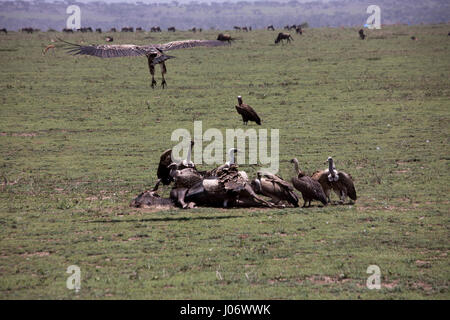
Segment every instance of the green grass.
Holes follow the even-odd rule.
[[[274,46],[275,32],[232,33],[243,39],[223,48],[182,50],[170,53],[178,58],[168,61],[167,88],[152,90],[145,58],[102,59],[69,56],[59,47],[43,56],[42,49],[58,36],[52,33],[0,35],[0,172],[9,182],[0,186],[0,299],[13,299],[377,299],[449,299],[449,147],[450,45],[447,25],[430,26],[399,26],[370,31],[368,41],[360,41],[356,29],[308,29],[290,45]],[[288,180],[294,173],[289,160],[295,156],[307,172],[326,167],[324,160],[332,154],[338,168],[353,175],[359,198],[355,205],[286,209],[231,209],[153,210],[128,208],[132,198],[155,183],[160,152],[175,145],[170,140],[173,129],[186,128],[192,132],[194,120],[203,120],[203,128],[242,128],[242,121],[234,109],[237,94],[256,109],[264,121],[261,128],[280,129],[280,174]],[[217,32],[160,34],[114,34],[115,43],[157,43],[193,37],[215,39]],[[81,268],[81,290],[78,294],[66,288],[67,266],[75,264]],[[380,266],[382,290],[370,290],[365,287],[368,265]],[[59,35],[72,42],[101,43],[105,35]],[[258,167],[242,166],[253,177]]]

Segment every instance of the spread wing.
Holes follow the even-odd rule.
[[[66,44],[66,49],[68,53],[72,53],[74,55],[89,55],[104,58],[122,57],[129,56],[142,56],[152,52],[158,52],[155,48],[151,46],[140,46],[131,44],[117,45],[80,45],[72,43],[60,39],[58,39]]]
[[[161,54],[164,51],[188,48],[203,46],[206,47],[213,47],[223,45],[225,44],[223,42],[215,40],[189,40],[175,41],[163,44],[154,44],[141,46],[132,44],[116,45],[80,45],[68,42],[58,38],[58,40],[66,43],[67,52],[76,55],[89,55],[104,58],[140,56],[144,56],[151,53]]]
[[[168,42],[169,43],[155,45],[157,48],[163,51],[182,49],[197,47],[211,47],[222,46],[226,44],[222,41],[214,40],[180,40],[182,41],[178,41]]]

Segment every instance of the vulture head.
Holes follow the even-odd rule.
[[[238,101],[238,103],[240,106],[243,102],[242,97],[240,96],[237,97]]]

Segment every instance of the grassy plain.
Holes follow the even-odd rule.
[[[5,299],[428,299],[449,299],[449,197],[450,45],[448,25],[427,26],[391,26],[368,32],[368,41],[359,40],[356,29],[308,29],[290,45],[274,46],[275,32],[231,33],[241,39],[224,48],[182,50],[170,53],[178,58],[168,61],[167,89],[151,89],[145,58],[101,59],[66,55],[60,46],[42,56],[42,49],[58,36],[75,43],[103,43],[105,34],[64,35],[51,33],[0,35],[0,174],[6,178],[0,188],[0,298]],[[234,109],[237,94],[256,109],[264,121],[261,128],[280,129],[280,174],[288,180],[294,173],[289,160],[295,156],[308,173],[323,167],[327,156],[334,156],[338,168],[353,175],[359,198],[355,205],[286,209],[229,209],[155,210],[129,208],[130,199],[154,184],[160,152],[175,145],[170,140],[173,129],[186,128],[192,132],[194,120],[203,120],[203,128],[242,128],[242,121]],[[115,43],[158,43],[187,38],[215,39],[217,32],[114,34]],[[81,290],[78,294],[65,288],[69,264],[81,267]],[[366,289],[367,267],[374,264],[380,266],[382,290]],[[241,165],[252,177],[258,167]]]

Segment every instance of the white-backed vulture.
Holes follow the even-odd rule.
[[[352,176],[342,171],[337,171],[334,165],[332,157],[328,157],[327,161],[329,166],[328,169],[314,172],[312,178],[320,183],[328,199],[328,202],[331,202],[330,194],[332,189],[338,196],[341,202],[344,203],[348,195],[355,202],[357,199],[356,191],[354,185]]]
[[[277,175],[267,173],[257,172],[257,179],[254,179],[251,184],[253,188],[257,194],[261,194],[271,198],[273,203],[277,204],[281,201],[286,201],[290,203],[295,207],[298,207],[298,198],[294,191],[294,187]]]
[[[167,85],[164,75],[167,71],[165,64],[165,61],[175,57],[164,54],[165,51],[197,47],[201,46],[206,47],[214,47],[224,45],[223,41],[213,40],[188,40],[174,41],[163,44],[137,45],[130,44],[118,45],[81,45],[75,44],[59,39],[61,41],[68,44],[68,52],[77,55],[89,55],[104,58],[140,56],[146,56],[148,61],[149,70],[152,78],[151,86],[153,89],[156,84],[154,77],[155,65],[160,64],[161,68],[162,80],[161,84],[163,88]]]
[[[247,104],[244,104],[241,96],[238,96],[238,103],[235,107],[237,111],[242,117],[243,122],[246,126],[248,123],[248,121],[253,121],[257,123],[259,125],[261,125],[261,119],[253,108]]]
[[[203,180],[203,176],[195,169],[191,167],[186,168],[179,170],[176,163],[169,164],[170,174],[174,181],[174,186],[172,190],[177,192],[171,192],[171,197],[180,204],[183,209],[189,206],[189,204],[186,204],[184,200],[186,194],[189,189],[195,185]]]
[[[299,168],[298,160],[295,158],[291,160],[294,165],[296,176],[291,179],[292,183],[297,190],[301,192],[304,202],[303,207],[305,207],[308,202],[308,207],[311,206],[311,200],[317,200],[321,202],[325,205],[327,204],[327,199],[321,184],[317,181],[308,176],[302,171]]]

